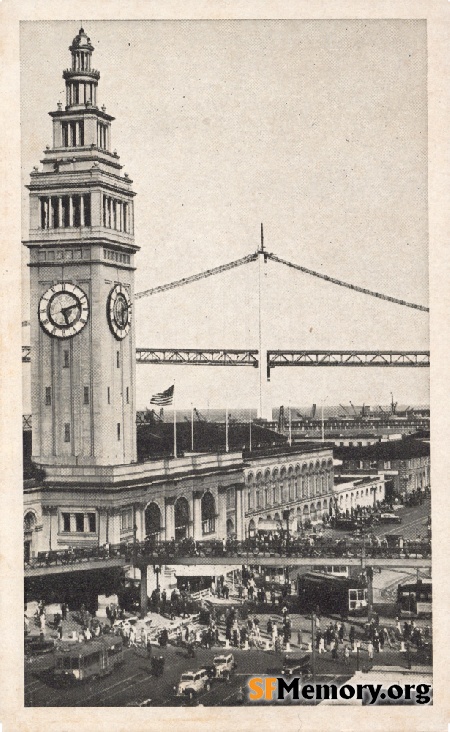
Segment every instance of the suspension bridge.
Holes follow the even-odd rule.
[[[158,348],[136,347],[136,360],[137,364],[170,365],[249,367],[259,369],[260,381],[260,417],[263,413],[262,398],[262,383],[265,377],[269,382],[273,368],[288,367],[342,367],[422,368],[430,366],[430,352],[425,350],[382,350],[378,349],[330,350],[273,350],[265,347],[262,341],[261,310],[263,268],[269,261],[324,281],[333,286],[343,288],[405,308],[427,313],[430,309],[424,305],[415,303],[338,279],[287,260],[267,251],[264,246],[263,227],[261,223],[261,244],[257,251],[233,261],[172,282],[141,291],[135,294],[136,301],[191,284],[255,262],[259,263],[259,349]],[[27,363],[32,360],[31,346],[25,345],[22,348],[22,362]],[[21,326],[28,326],[30,321],[23,321]]]

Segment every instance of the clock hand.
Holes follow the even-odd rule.
[[[61,312],[65,320],[67,325],[69,324],[68,317],[68,313],[72,310],[77,307],[77,304],[72,304],[72,305],[62,308],[61,307]]]

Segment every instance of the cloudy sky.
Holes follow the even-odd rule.
[[[260,222],[264,222],[266,248],[280,257],[349,282],[419,304],[428,305],[426,21],[301,21],[84,21],[84,27],[95,47],[93,65],[100,70],[99,101],[113,117],[112,148],[117,150],[136,190],[137,292],[240,258],[258,249]],[[273,349],[428,349],[428,314],[357,294],[269,262],[264,280],[262,309],[266,345]],[[258,348],[258,266],[256,262],[222,275],[136,302],[137,345],[151,347]],[[23,22],[21,34],[22,161],[23,187],[51,137],[51,121],[47,114],[65,99],[62,70],[71,64],[68,48],[80,22]],[[392,390],[400,403],[428,403],[428,369],[274,369],[269,394],[272,405],[343,402],[386,404]],[[258,406],[258,376],[254,369],[137,366],[137,407],[147,405],[151,394],[176,381],[179,406],[218,406]],[[23,318],[29,318],[27,270],[24,266]],[[23,188],[23,234],[26,239],[28,222],[27,191]]]

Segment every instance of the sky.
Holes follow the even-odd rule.
[[[98,99],[116,119],[112,128],[112,149],[117,149],[125,170],[134,181],[136,242],[141,248],[136,258],[136,292],[194,274],[252,253],[258,248],[262,221],[267,250],[295,263],[363,287],[427,306],[428,302],[426,22],[412,20],[288,21],[83,21],[94,47],[93,66],[101,71]],[[364,296],[270,262],[265,267],[262,291],[263,341],[269,349],[428,349],[428,314]],[[157,348],[258,348],[258,264],[252,263],[221,275],[135,302],[136,345]],[[47,113],[65,98],[62,70],[70,65],[69,47],[81,21],[21,23],[21,109],[23,236],[28,237],[28,176],[51,140],[51,121]],[[389,403],[391,390],[399,403],[428,403],[428,369],[336,369],[280,368],[273,370],[267,398],[274,407],[284,404]],[[147,407],[151,395],[175,382],[179,407],[258,406],[258,372],[250,368],[174,367],[137,365],[137,408]],[[23,250],[23,318],[29,319],[27,249]],[[29,366],[24,366],[24,412],[29,404]]]

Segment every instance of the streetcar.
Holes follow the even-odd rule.
[[[397,602],[400,616],[404,617],[411,616],[427,616],[432,614],[432,580],[419,580],[417,581],[398,585],[397,596]]]
[[[62,684],[67,683],[81,682],[110,674],[119,665],[124,662],[123,649],[123,641],[121,636],[109,635],[81,643],[75,642],[65,642],[61,644],[56,652],[55,665],[53,672],[54,680]]]
[[[314,612],[318,607],[320,612],[338,614],[345,617],[349,615],[366,614],[368,605],[367,584],[365,579],[338,576],[317,572],[309,572],[298,576],[297,585],[297,596],[294,602],[300,612]]]

